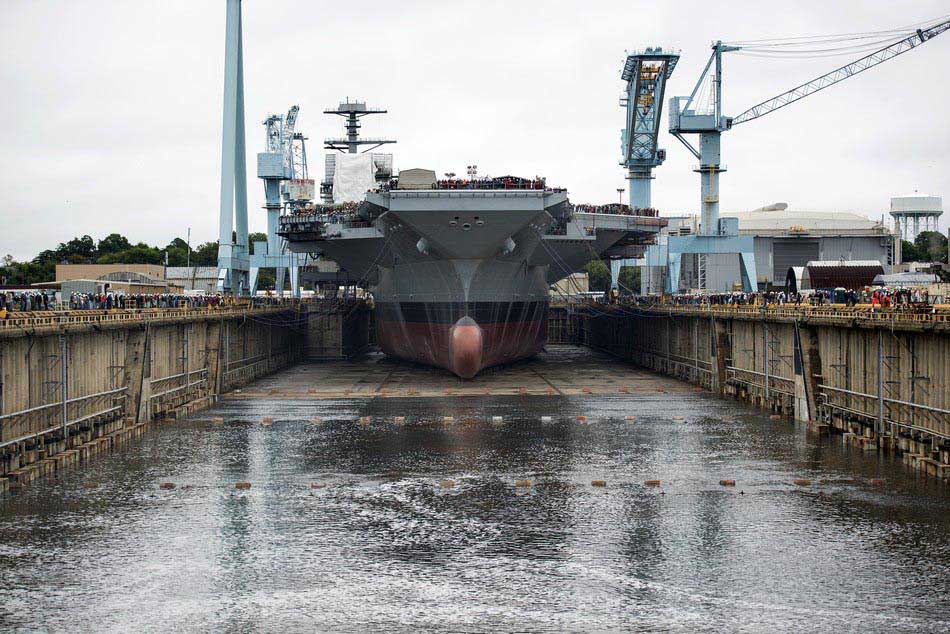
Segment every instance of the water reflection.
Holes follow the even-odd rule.
[[[317,401],[276,399],[230,401],[196,419],[154,428],[141,442],[54,482],[40,483],[0,503],[0,618],[6,627],[42,625],[52,630],[153,631],[403,631],[724,630],[746,623],[751,630],[827,631],[844,629],[945,631],[949,625],[939,604],[950,588],[950,499],[944,487],[916,478],[897,463],[806,435],[797,426],[750,413],[734,403],[691,394],[642,397],[502,397]],[[813,480],[811,488],[792,485],[796,476]],[[885,477],[885,487],[870,486],[869,477]],[[176,482],[175,491],[158,490],[161,481]],[[737,480],[735,488],[718,486],[723,477]],[[233,488],[239,480],[253,483],[247,492]],[[276,419],[270,428],[260,425],[262,415]],[[644,487],[646,479],[661,479],[661,487]],[[593,478],[608,481],[604,489],[590,486]]]

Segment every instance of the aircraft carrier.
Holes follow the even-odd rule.
[[[381,166],[392,164],[373,155],[332,153],[322,191],[332,190],[333,203],[313,205],[280,219],[279,232],[291,252],[317,254],[338,264],[351,283],[371,291],[374,301],[378,344],[386,354],[447,369],[462,378],[472,378],[482,369],[535,355],[545,346],[550,286],[584,267],[593,257],[637,257],[665,222],[652,210],[634,210],[625,205],[575,206],[569,201],[567,190],[549,186],[544,178],[497,177],[464,179],[438,178],[432,169],[401,170],[396,177],[380,172]],[[342,190],[362,192],[362,201],[339,202]],[[362,180],[341,174],[354,164],[363,174]],[[327,140],[328,148],[356,141],[352,135],[346,140]],[[345,103],[337,110],[361,111],[362,104]]]

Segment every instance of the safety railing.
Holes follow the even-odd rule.
[[[61,430],[68,432],[68,428],[97,418],[108,417],[120,417],[124,412],[127,387],[123,387],[97,393],[49,403],[18,411],[0,415],[0,448],[14,444],[28,441]]]
[[[877,323],[900,323],[919,324],[950,323],[950,306],[946,305],[900,307],[883,309],[866,305],[848,306],[843,304],[819,306],[778,305],[668,304],[654,304],[650,305],[624,304],[623,307],[636,308],[655,312],[700,314],[727,317],[757,317],[787,319],[812,319],[819,318],[844,321],[862,320]]]
[[[55,312],[8,312],[5,319],[0,319],[0,332],[29,331],[42,328],[57,328],[73,326],[92,325],[100,326],[109,324],[169,320],[185,318],[217,317],[245,313],[249,311],[260,312],[278,312],[293,308],[305,300],[285,300],[280,303],[255,305],[243,304],[195,308],[186,307],[176,308],[121,309],[103,310],[96,309]]]
[[[900,429],[930,433],[945,438],[950,438],[950,410],[933,406],[884,397],[880,400],[876,394],[869,394],[825,384],[819,384],[821,407],[839,411],[868,420],[877,420],[880,414],[886,424]]]
[[[727,366],[727,381],[738,384],[744,385],[763,394],[768,393],[775,393],[794,398],[794,380],[790,378],[772,374],[767,375],[763,372],[755,370],[733,366]]]

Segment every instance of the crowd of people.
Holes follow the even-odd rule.
[[[41,291],[21,291],[23,292],[0,291],[0,311],[41,311],[50,309],[51,304],[55,305],[55,298],[51,299],[50,295]]]
[[[492,190],[517,189],[521,190],[525,189],[540,190],[546,189],[546,179],[542,177],[537,177],[530,179],[511,176],[502,176],[504,177],[484,178],[471,180],[465,179],[445,179],[437,181],[437,189],[481,189]]]
[[[97,293],[73,293],[58,305],[54,294],[40,291],[6,292],[0,291],[0,317],[15,312],[26,312],[60,310],[128,310],[186,308],[191,309],[214,308],[239,304],[257,307],[288,302],[293,300],[270,295],[261,297],[241,298],[221,294],[189,295],[164,293],[160,294],[131,294],[111,292]]]
[[[69,298],[68,307],[72,310],[101,310],[124,309],[167,308],[198,308],[215,307],[224,303],[221,295],[202,295],[190,296],[178,294],[130,294],[107,292],[94,294],[72,293]]]
[[[573,204],[574,212],[620,215],[645,216],[648,217],[658,217],[659,213],[657,209],[653,208],[641,208],[619,203],[611,203],[602,205],[582,204]]]
[[[315,214],[327,216],[333,216],[350,215],[356,212],[359,206],[358,202],[346,202],[337,204],[309,204],[293,208],[292,215],[306,216]]]
[[[873,310],[877,308],[895,308],[930,305],[927,289],[915,288],[873,288],[867,287],[860,290],[850,289],[822,289],[805,292],[776,291],[678,294],[667,296],[631,296],[624,300],[637,305],[653,306],[659,304],[670,305],[723,306],[766,306],[779,307],[788,305],[801,306],[821,306],[835,304],[849,306],[866,305]]]

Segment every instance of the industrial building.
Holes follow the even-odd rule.
[[[188,266],[184,267],[166,267],[164,279],[171,283],[181,287],[187,291],[200,291],[206,293],[214,293],[216,289],[217,279],[217,268],[214,266]]]
[[[854,212],[792,210],[783,202],[751,211],[723,213],[721,220],[725,223],[737,223],[737,235],[753,237],[757,288],[783,286],[789,268],[805,266],[808,261],[873,260],[880,262],[885,272],[890,272],[897,259],[898,242],[886,225]],[[658,247],[648,252],[641,280],[641,292],[645,294],[662,293],[666,283],[666,248],[668,237],[695,235],[700,231],[698,215],[668,217],[669,225],[660,234]],[[706,262],[707,288],[722,288],[726,281],[739,279],[739,262],[733,257],[708,254]],[[681,291],[700,288],[697,256],[683,257],[678,283],[672,286]]]
[[[56,281],[32,285],[37,288],[54,289],[59,290],[65,295],[72,293],[86,293],[119,292],[131,294],[149,294],[182,293],[183,285],[177,280],[168,278],[166,272],[173,269],[161,265],[146,264],[112,263],[113,264],[56,264]]]

